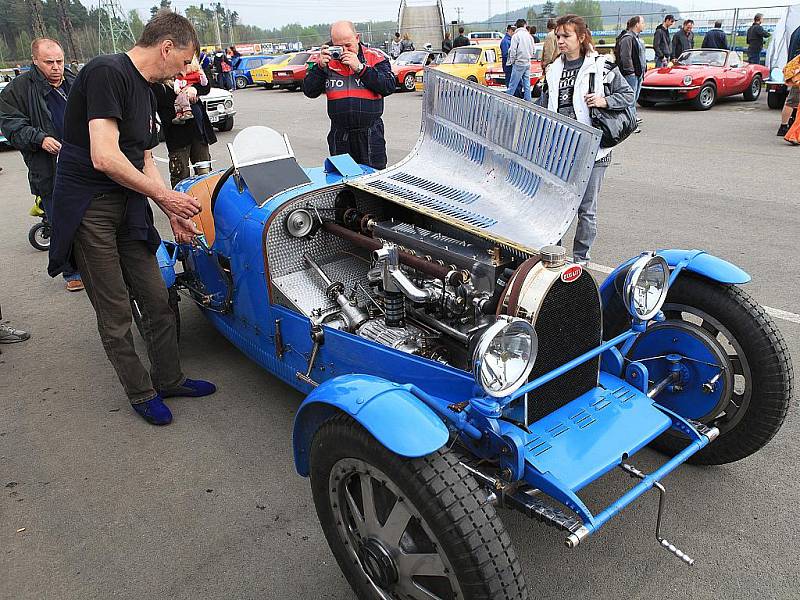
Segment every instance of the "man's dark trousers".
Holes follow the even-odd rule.
[[[756,52],[748,52],[748,62],[751,64],[760,64],[761,59],[760,57],[761,51],[760,49]]]
[[[384,132],[384,125],[382,119],[378,118],[369,128],[357,129],[349,129],[338,127],[333,124],[327,139],[331,155],[348,154],[358,163],[367,165],[379,170],[386,168],[387,160]]]
[[[156,258],[148,249],[145,241],[127,239],[123,237],[127,200],[123,193],[97,194],[89,206],[75,235],[73,251],[88,296],[96,312],[99,333],[108,357],[116,371],[130,402],[134,404],[152,399],[159,390],[177,387],[185,380],[179,360],[175,317],[168,303],[168,295]],[[142,315],[142,331],[151,365],[150,374],[144,367],[135,351],[131,329],[132,316],[128,286],[135,297]]]

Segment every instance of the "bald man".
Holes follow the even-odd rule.
[[[356,162],[381,170],[387,166],[386,146],[382,118],[384,97],[394,92],[396,84],[388,59],[382,52],[363,46],[353,24],[348,21],[338,21],[331,26],[331,45],[343,47],[342,56],[334,60],[328,46],[322,47],[317,63],[310,68],[303,84],[303,92],[307,97],[316,98],[324,92],[327,98],[328,114],[331,120],[331,129],[328,135],[329,150],[331,155],[350,154]]]
[[[31,193],[40,197],[47,217],[52,222],[53,209],[52,200],[57,157],[63,138],[66,103],[75,75],[64,67],[64,53],[58,41],[46,38],[36,38],[31,45],[33,68],[13,79],[0,94],[0,129],[12,145],[21,152],[28,168],[28,176]],[[63,273],[66,291],[77,292],[84,289],[80,274],[68,267]]]

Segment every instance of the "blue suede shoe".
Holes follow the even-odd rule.
[[[132,404],[133,409],[143,418],[149,423],[155,425],[169,425],[172,421],[172,415],[170,410],[163,402],[161,396],[157,395],[152,399],[148,401],[140,403]]]
[[[216,386],[210,382],[202,380],[195,380],[186,378],[182,384],[175,388],[167,390],[161,390],[160,394],[162,398],[179,397],[201,397],[213,394],[216,390]]]

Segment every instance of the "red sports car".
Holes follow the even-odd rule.
[[[446,54],[441,51],[416,50],[401,53],[398,57],[392,64],[392,72],[394,73],[398,86],[405,91],[415,91],[415,79],[416,73],[422,71],[425,66],[435,65],[439,64]]]
[[[299,52],[285,65],[279,69],[273,70],[273,83],[276,87],[289,89],[291,92],[299,89],[306,75],[309,62],[316,62],[319,52]]]
[[[734,51],[711,49],[696,49],[684,52],[671,66],[648,70],[644,77],[642,89],[638,102],[641,106],[650,107],[658,103],[670,103],[688,101],[698,110],[709,110],[719,97],[743,94],[746,101],[754,101],[761,95],[763,81],[768,77],[768,69],[760,65],[743,63],[739,54]]]

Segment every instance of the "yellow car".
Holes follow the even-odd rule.
[[[287,64],[297,53],[288,53],[279,57],[272,62],[252,70],[250,72],[254,84],[259,85],[267,89],[271,89],[273,86],[273,74],[274,70],[278,69]]]
[[[489,68],[498,67],[502,68],[502,59],[499,45],[491,43],[484,43],[477,45],[464,46],[452,49],[436,68],[451,75],[484,85],[486,81],[486,72]],[[424,89],[424,73],[420,70],[416,75],[415,88],[418,92]]]

